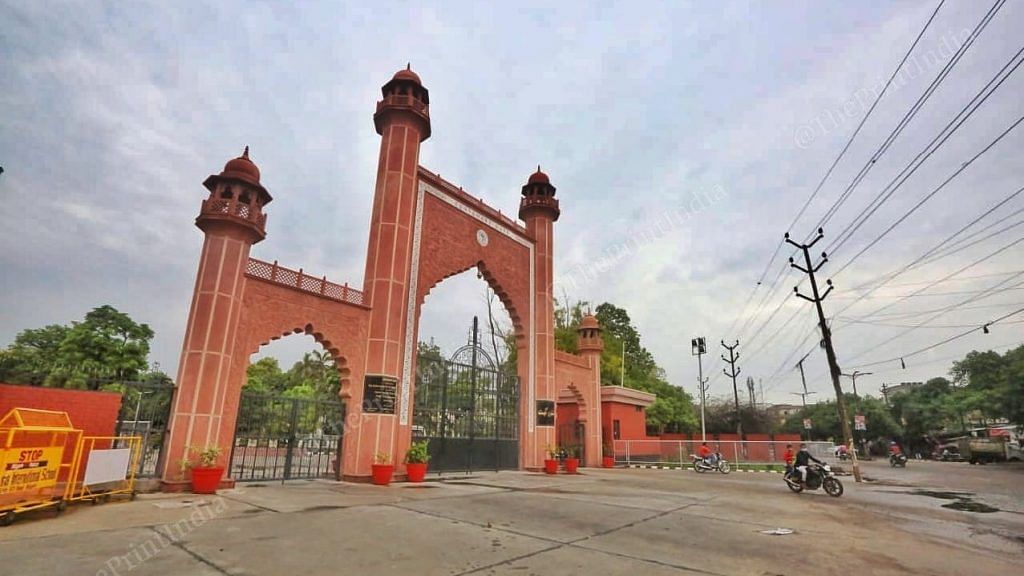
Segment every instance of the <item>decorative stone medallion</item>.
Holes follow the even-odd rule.
[[[485,247],[489,244],[489,238],[487,234],[484,230],[478,229],[476,233],[476,240],[480,246]]]

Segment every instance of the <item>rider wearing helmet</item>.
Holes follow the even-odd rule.
[[[819,460],[809,453],[806,444],[801,443],[800,448],[796,455],[795,462],[795,468],[801,472],[801,482],[806,484],[807,476],[807,468],[810,462],[813,461],[819,464],[825,464],[820,460]]]

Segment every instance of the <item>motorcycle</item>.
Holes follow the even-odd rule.
[[[838,497],[842,495],[844,491],[843,485],[834,475],[830,467],[826,464],[812,464],[807,467],[807,482],[802,484],[800,472],[795,468],[783,477],[788,487],[794,492],[799,493],[805,490],[816,490],[822,487],[826,493],[834,497]]]
[[[897,466],[905,468],[908,460],[907,456],[901,452],[897,454],[890,454],[889,460],[891,467],[895,468]]]
[[[693,463],[693,467],[696,472],[701,473],[708,471],[717,471],[723,474],[727,474],[732,470],[727,460],[722,457],[720,453],[716,453],[715,456],[716,459],[714,464],[711,463],[697,455],[691,455],[691,459]]]

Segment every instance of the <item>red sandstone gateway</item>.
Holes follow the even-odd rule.
[[[250,258],[250,247],[266,238],[266,208],[273,199],[247,149],[204,182],[208,192],[195,223],[205,234],[184,340],[167,451],[168,462],[181,458],[189,445],[215,445],[230,453],[235,435],[240,398],[250,356],[269,341],[294,333],[308,333],[328,351],[339,370],[346,420],[337,475],[349,479],[369,481],[376,451],[387,448],[393,454],[405,453],[413,438],[418,321],[427,292],[447,277],[473,268],[488,282],[510,314],[519,345],[517,405],[513,407],[514,434],[509,457],[500,459],[500,467],[539,470],[544,463],[544,446],[556,443],[555,403],[561,391],[569,389],[578,403],[578,421],[586,430],[582,441],[585,466],[597,466],[601,463],[600,329],[591,317],[580,328],[580,355],[555,352],[553,336],[554,226],[561,211],[551,179],[538,168],[520,188],[519,221],[512,219],[420,165],[420,144],[431,136],[430,98],[418,75],[406,68],[384,85],[372,119],[381,140],[362,290],[306,273],[300,266],[290,267]],[[182,484],[169,470],[163,478],[166,485]],[[409,470],[401,463],[395,471],[402,478]],[[474,460],[493,456],[474,453]]]

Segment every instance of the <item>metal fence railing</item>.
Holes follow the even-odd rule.
[[[616,465],[650,464],[674,466],[688,466],[691,462],[691,454],[697,454],[702,441],[668,440],[614,440],[613,447]],[[784,455],[787,445],[792,444],[794,451],[799,450],[800,443],[792,441],[729,441],[707,440],[708,447],[714,452],[718,452],[733,465],[758,465],[773,464],[784,465]],[[830,442],[807,442],[808,449],[813,456],[821,460],[833,460],[835,456],[835,445]]]

